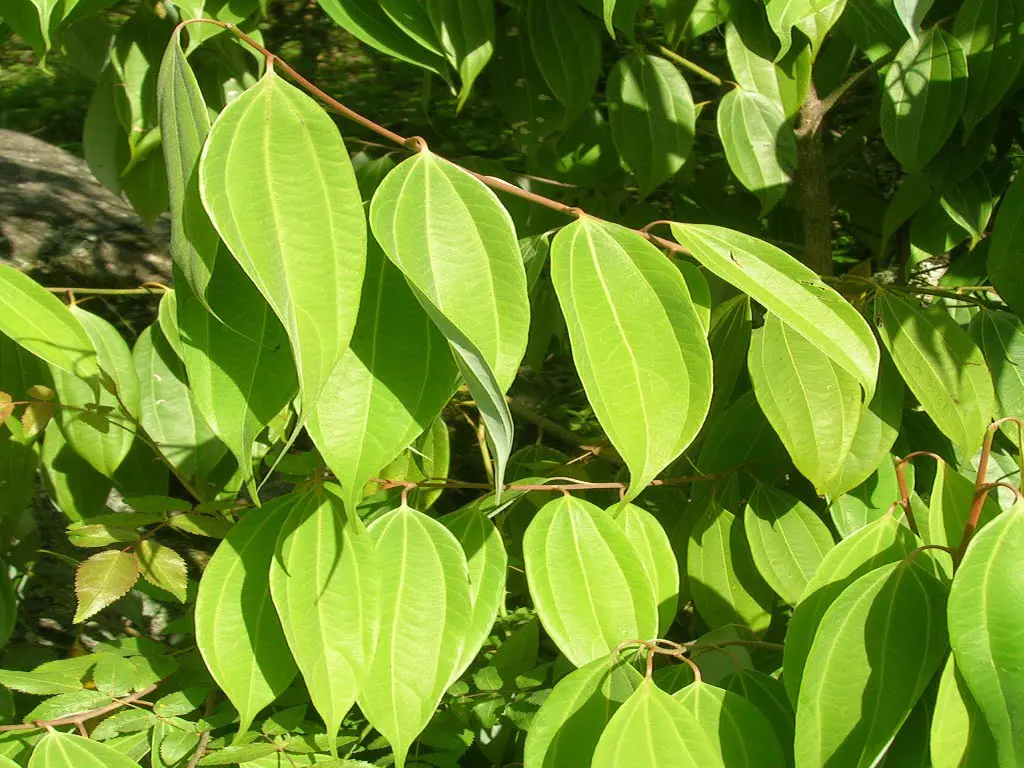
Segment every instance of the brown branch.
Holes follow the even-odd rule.
[[[211,739],[211,732],[207,730],[202,733],[198,744],[194,753],[185,768],[195,768],[204,755]]]
[[[140,699],[156,690],[159,684],[154,684],[126,698],[116,700],[105,706],[85,712],[50,720],[39,720],[29,723],[6,725],[0,726],[0,733],[4,732],[39,729],[43,728],[48,729],[68,725],[74,725],[78,727],[84,727],[85,722],[109,713],[126,706],[134,704]]]
[[[962,539],[953,555],[954,569],[959,567],[967,548],[977,529],[984,503],[991,491],[999,487],[1006,488],[1013,491],[1019,501],[1023,497],[1020,489],[1008,483],[1002,482],[995,482],[981,485],[976,489]]]

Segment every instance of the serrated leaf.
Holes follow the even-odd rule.
[[[647,194],[676,174],[689,156],[694,143],[696,111],[689,87],[677,68],[663,58],[634,52],[619,60],[609,76],[606,91],[609,102],[609,118],[612,135],[618,153],[640,185],[641,194]]]
[[[356,319],[365,266],[366,242],[365,218],[347,149],[333,121],[312,99],[276,75],[271,66],[260,81],[228,105],[214,123],[204,148],[199,170],[202,201],[219,235],[279,318],[289,338],[296,365],[304,415],[311,413],[327,380],[348,345]]]
[[[728,768],[754,768],[759,766],[782,768],[786,763],[781,746],[770,722],[755,706],[738,694],[703,682],[694,682],[676,693],[673,698],[681,703],[699,723],[710,744],[718,762]]]
[[[462,650],[469,630],[472,605],[467,559],[455,537],[439,522],[405,506],[377,518],[370,527],[381,569],[381,632],[364,686],[357,699],[364,715],[392,746],[397,767],[402,768],[410,746],[428,724],[461,659]]]
[[[989,277],[1000,296],[1019,318],[1024,319],[1024,287],[1021,283],[1019,269],[1019,255],[1024,245],[1024,174],[1018,173],[1004,194],[997,213],[991,237],[986,265]]]
[[[81,563],[76,572],[75,583],[75,590],[77,598],[77,609],[73,620],[75,624],[83,622],[124,595],[133,587],[139,576],[139,568],[134,555],[116,550],[109,550],[95,554]]]
[[[525,351],[529,325],[529,305],[525,273],[511,218],[489,188],[463,170],[425,150],[400,164],[379,186],[369,209],[372,230],[390,260],[401,270],[428,315],[447,338],[485,424],[495,462],[495,486],[502,487],[504,466],[511,451],[513,426],[504,395],[515,376]]]
[[[135,548],[139,569],[143,577],[152,584],[173,594],[181,603],[185,603],[188,581],[186,564],[183,558],[175,551],[149,538],[139,543]]]
[[[1024,663],[1018,638],[1019,619],[1024,601],[1020,572],[1024,557],[1024,501],[1018,500],[1012,510],[1002,514],[974,536],[955,575],[949,599],[949,633],[956,664],[991,730],[996,745],[1000,766],[1007,768],[1019,764],[1024,757]]]
[[[710,351],[697,313],[680,272],[642,237],[620,226],[585,217],[560,230],[553,242],[551,256],[552,280],[568,326],[574,360],[594,412],[611,441],[630,469],[630,486],[623,499],[629,502],[690,444],[703,423],[710,405],[712,376]]]
[[[198,764],[202,766],[243,764],[271,754],[277,750],[276,745],[265,743],[253,743],[244,745],[228,746],[211,752],[202,758]]]
[[[152,712],[144,709],[125,709],[111,715],[103,720],[92,729],[90,735],[94,740],[104,741],[121,734],[130,733],[148,730],[158,719]]]
[[[970,74],[962,116],[967,133],[999,105],[1005,95],[1010,92],[1021,67],[1024,50],[1024,11],[1012,0],[967,0],[960,5],[953,22],[952,34],[960,43],[966,56],[966,63]]]
[[[427,7],[429,17],[446,58],[459,73],[461,84],[457,109],[461,110],[469,96],[475,81],[491,59],[493,53],[496,33],[494,4],[489,0],[428,0]]]
[[[657,599],[659,620],[659,636],[664,636],[675,619],[679,600],[679,568],[668,535],[660,522],[647,510],[633,504],[627,504],[620,509],[608,511],[614,513],[613,519],[633,546],[651,582]]]
[[[584,111],[594,92],[600,72],[600,38],[597,30],[576,3],[559,0],[532,0],[527,7],[527,33],[534,60],[553,94],[566,107],[561,127],[567,127]]]
[[[995,741],[982,713],[970,692],[952,654],[948,658],[942,673],[932,717],[930,745],[931,762],[934,768],[981,768],[998,765]]]
[[[955,37],[936,26],[923,33],[918,41],[909,40],[899,51],[886,76],[880,113],[882,132],[886,145],[900,164],[910,171],[921,170],[936,154],[949,137],[961,114],[968,86],[967,64],[962,47]]]
[[[795,756],[797,768],[826,765],[853,766],[876,764],[912,710],[949,648],[946,627],[946,587],[913,558],[869,572],[849,585],[823,615],[808,654],[796,710]]]
[[[365,682],[380,628],[380,574],[373,542],[354,511],[346,512],[337,487],[325,485],[308,493],[292,506],[277,539],[277,554],[270,567],[270,590],[284,633],[315,707],[326,724],[329,748],[335,749],[335,739],[341,723]]]
[[[12,690],[35,695],[53,695],[83,690],[81,680],[82,672],[76,675],[72,673],[44,673],[36,671],[29,672],[13,670],[0,670],[0,684]]]
[[[139,540],[139,533],[131,527],[119,527],[115,525],[99,524],[93,523],[69,526],[67,530],[68,540],[72,545],[85,548],[92,547],[100,547],[119,542],[134,542]]]
[[[523,538],[523,554],[530,593],[539,617],[547,633],[570,662],[579,667],[608,654],[624,641],[657,637],[658,628],[658,596],[633,545],[607,512],[581,499],[566,497],[553,500],[544,505],[531,522]]]
[[[138,768],[139,764],[113,748],[84,737],[54,731],[50,731],[35,746],[28,764],[29,768]]]
[[[247,730],[255,715],[288,687],[297,670],[287,648],[287,642],[277,615],[270,608],[271,595],[267,577],[274,555],[276,541],[287,514],[301,497],[291,494],[274,500],[260,509],[251,510],[237,522],[211,558],[199,583],[195,612],[196,641],[203,658],[214,679],[240,713],[239,732]]]
[[[970,337],[942,308],[933,306],[925,307],[913,299],[907,299],[887,291],[879,291],[876,297],[876,310],[881,319],[879,334],[905,381],[935,425],[965,453],[973,453],[981,443],[995,407],[995,397],[991,378],[983,355]]]
[[[29,723],[43,720],[47,721],[87,712],[110,703],[111,697],[107,694],[98,690],[82,690],[64,693],[45,699],[24,715],[25,722]]]

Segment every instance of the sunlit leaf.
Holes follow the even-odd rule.
[[[1019,269],[1019,255],[1024,245],[1024,174],[1018,173],[1004,195],[997,214],[991,237],[987,261],[987,270],[992,283],[1001,297],[1019,318],[1024,319],[1024,287],[1021,283]]]
[[[636,551],[643,566],[651,581],[657,598],[659,618],[659,636],[664,636],[675,619],[679,598],[679,568],[667,534],[659,521],[648,511],[634,504],[627,504],[620,509],[613,510],[615,522],[623,531]]]
[[[428,0],[427,5],[429,16],[446,58],[459,73],[461,84],[458,106],[460,110],[470,94],[473,84],[490,60],[493,53],[496,35],[494,3],[489,0]]]
[[[1024,60],[1024,15],[1019,5],[1011,0],[965,0],[959,7],[953,22],[952,34],[960,43],[966,56],[966,62],[969,74],[966,97],[961,117],[968,132],[990,113],[1012,88]]]
[[[140,574],[149,582],[171,593],[182,603],[186,602],[187,579],[187,567],[183,558],[175,551],[149,538],[142,541],[134,548]]]
[[[703,682],[694,682],[676,693],[673,698],[682,703],[700,724],[709,741],[718,761],[727,768],[753,768],[760,766],[781,768],[786,764],[782,749],[770,722],[754,705],[738,694]]]
[[[952,654],[948,658],[942,673],[932,718],[930,745],[931,762],[934,768],[981,768],[998,765],[995,741],[982,713],[970,692]]]
[[[73,623],[81,623],[126,594],[134,585],[139,575],[139,568],[135,556],[129,553],[116,550],[106,550],[90,557],[77,568],[75,579],[75,590],[78,603]]]
[[[138,768],[138,763],[111,747],[84,737],[50,730],[34,748],[29,763],[29,768]]]

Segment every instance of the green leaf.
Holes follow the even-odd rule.
[[[999,207],[991,235],[987,261],[987,268],[990,279],[1000,296],[1019,318],[1024,319],[1024,287],[1020,279],[1020,254],[1024,246],[1024,174],[1018,173],[1004,195]]]
[[[946,624],[947,589],[916,559],[910,558],[900,563],[884,566],[862,576],[848,586],[823,615],[808,654],[796,710],[795,754],[797,766],[856,766],[876,764],[911,711],[948,651]]]
[[[956,548],[959,545],[970,513],[975,493],[975,482],[956,471],[955,468],[944,462],[939,462],[929,498],[929,511],[924,539],[925,543]],[[983,505],[978,523],[979,528],[987,524],[1000,514],[1001,510],[994,494],[988,496]]]
[[[863,526],[884,516],[888,513],[892,504],[901,498],[895,467],[896,457],[886,453],[879,463],[876,471],[857,487],[831,501],[830,515],[837,530],[844,539]],[[908,481],[913,475],[913,465],[907,465]]]
[[[333,750],[341,722],[352,706],[366,678],[380,628],[380,574],[372,540],[354,511],[346,513],[337,486],[325,485],[304,495],[291,509],[277,539],[277,554],[270,567],[270,591],[283,629],[312,701],[327,727],[328,746]]]
[[[718,684],[727,690],[740,695],[756,707],[769,722],[782,749],[788,765],[792,765],[793,758],[792,749],[794,733],[794,713],[783,683],[776,678],[753,669],[737,669]]]
[[[749,298],[743,293],[715,306],[712,312],[708,337],[713,361],[714,381],[712,400],[707,422],[711,422],[730,402],[738,380],[746,364],[751,336],[751,307]]]
[[[93,670],[93,681],[97,690],[110,697],[122,696],[132,691],[137,671],[134,665],[129,659],[111,654],[102,654]]]
[[[907,299],[887,291],[879,291],[876,296],[876,312],[880,319],[879,334],[906,383],[937,427],[964,452],[970,454],[980,446],[995,407],[995,399],[992,381],[983,355],[967,333],[940,307],[924,307],[914,299]]]
[[[930,747],[933,768],[982,768],[998,765],[995,741],[982,713],[970,692],[952,654],[948,658],[942,673],[932,717]]]
[[[262,79],[225,108],[210,131],[199,168],[202,201],[219,235],[283,323],[295,358],[304,415],[311,413],[332,370],[347,348],[355,324],[365,266],[366,242],[365,218],[347,149],[333,121],[315,101],[277,76],[270,66]]]
[[[561,679],[551,692],[532,721],[526,735],[524,764],[540,768],[572,768],[589,766],[602,732],[613,715],[638,687],[643,678],[627,661],[611,656],[596,659]]]
[[[171,214],[171,234],[170,253],[175,265],[196,295],[204,302],[219,244],[219,237],[202,206],[199,189],[198,169],[201,151],[210,131],[209,113],[198,83],[181,44],[181,27],[174,31],[160,67],[157,88],[157,110],[159,117],[164,161],[168,170],[167,183]],[[190,25],[189,32],[205,27],[213,25]]]
[[[1024,51],[1024,16],[1019,5],[1011,0],[967,0],[960,5],[953,22],[952,33],[963,48],[970,77],[967,83],[967,93],[961,117],[967,133],[996,108],[1012,88],[1021,68]]]
[[[1020,577],[1021,565],[1024,561],[1024,501],[1018,500],[1013,509],[1000,515],[973,538],[955,575],[949,599],[949,633],[956,664],[992,732],[997,748],[1000,766],[1007,768],[1018,765],[1024,758],[1024,651],[1019,642],[1019,623],[1024,604],[1024,584]]]
[[[378,4],[388,17],[407,35],[424,48],[432,52],[442,53],[441,47],[427,11],[426,4],[419,0],[378,0]]]
[[[81,563],[76,572],[75,583],[75,590],[77,598],[77,607],[73,622],[77,624],[83,622],[123,596],[133,587],[139,576],[139,567],[134,555],[116,550],[106,550],[90,557]]]
[[[78,521],[107,511],[106,504],[112,484],[110,480],[97,471],[68,445],[56,421],[51,421],[45,429],[40,459],[42,471],[51,499],[70,520]]]
[[[763,328],[753,332],[748,361],[748,368],[754,392],[763,411],[785,446],[797,469],[812,482],[819,494],[824,494],[841,470],[852,445],[860,419],[862,407],[860,386],[855,378],[795,330],[773,314],[768,314]]]
[[[0,332],[28,351],[44,360],[55,368],[82,379],[92,381],[98,376],[97,355],[90,336],[80,322],[54,294],[50,293],[26,275],[5,264],[0,264]]]
[[[531,0],[527,8],[527,30],[530,47],[536,64],[555,97],[566,107],[561,127],[567,127],[584,111],[594,92],[601,69],[600,38],[597,30],[575,2],[564,2],[560,0]]]
[[[814,576],[808,584],[793,613],[786,636],[782,678],[791,701],[796,705],[810,650],[823,616],[844,590],[860,577],[887,564],[897,562],[909,555],[917,543],[913,534],[892,515],[887,515],[856,531],[840,542],[826,555]]]
[[[679,768],[716,768],[725,765],[715,752],[711,741],[716,737],[706,733],[702,725],[686,706],[655,686],[651,678],[646,678],[611,718],[598,743],[592,764],[593,768],[639,768],[649,766],[671,766]]]
[[[180,331],[178,321],[177,297],[175,291],[170,288],[165,288],[159,302],[157,323],[165,338],[173,350],[176,357],[183,360],[184,352],[181,344]]]
[[[894,6],[899,17],[908,33],[913,40],[918,40],[922,22],[933,4],[933,0],[894,0]]]
[[[485,424],[495,462],[495,485],[503,485],[504,466],[511,451],[513,426],[504,395],[515,376],[526,348],[529,325],[529,305],[525,273],[512,220],[492,191],[468,173],[426,150],[400,164],[380,185],[371,204],[370,219],[374,234],[391,261],[401,270],[425,310],[449,342]]]
[[[728,768],[782,767],[786,765],[781,745],[768,719],[751,703],[738,694],[703,682],[694,682],[676,693],[673,698],[681,703],[697,721],[706,735],[718,762]]]
[[[344,490],[347,508],[353,510],[361,499],[365,484],[400,455],[436,418],[454,390],[458,372],[448,344],[417,301],[399,270],[389,262],[373,238],[369,241],[367,271],[359,313],[351,343],[325,386],[324,395],[307,425],[311,437]]]
[[[428,724],[456,668],[460,667],[463,647],[470,629],[472,601],[467,560],[457,540],[442,524],[413,509],[403,506],[375,520],[370,527],[381,569],[381,632],[363,689],[359,692],[359,706],[368,721],[390,742],[398,768],[403,767],[410,746]]]
[[[829,551],[835,546],[832,536],[824,522],[808,507],[797,498],[772,486],[759,484],[756,491],[749,499],[744,517],[744,526],[754,561],[762,577],[785,602],[791,605],[797,604]]]
[[[291,494],[274,500],[260,509],[252,509],[238,521],[217,548],[200,580],[195,609],[196,641],[209,672],[239,713],[239,733],[246,731],[256,714],[284,691],[295,677],[296,667],[289,653],[286,638],[277,615],[271,608],[271,595],[267,576],[274,557],[276,540],[288,514],[301,497]]]
[[[651,582],[657,599],[659,619],[659,636],[664,636],[675,619],[679,600],[679,568],[668,535],[660,522],[648,511],[634,504],[627,504],[615,511],[613,518],[633,546]]]
[[[560,230],[552,244],[551,276],[569,329],[574,360],[588,398],[605,432],[630,469],[630,486],[623,500],[630,501],[690,444],[703,423],[711,400],[712,370],[710,352],[701,323],[681,274],[655,247],[635,233],[620,226],[585,217]]]
[[[876,385],[880,353],[872,331],[860,314],[811,270],[781,250],[754,237],[716,226],[672,223],[673,235],[692,255],[714,274],[745,292],[819,349],[859,381],[865,391],[865,399],[872,398]]]
[[[722,99],[717,112],[717,126],[729,166],[743,186],[758,196],[762,203],[761,216],[765,215],[783,199],[793,178],[797,163],[797,146],[794,132],[781,108],[769,98],[757,92],[738,87],[727,93]]]
[[[539,617],[547,633],[570,662],[579,667],[608,654],[624,641],[658,636],[658,596],[631,541],[606,511],[580,499],[565,497],[549,501],[534,517],[523,538],[523,553],[529,590]]]
[[[489,0],[428,0],[427,8],[431,22],[447,59],[459,73],[461,84],[457,109],[461,110],[469,96],[474,83],[493,55],[496,37],[494,3]]]
[[[1024,323],[1017,317],[1007,312],[985,311],[977,314],[971,322],[968,332],[981,349],[993,379],[995,399],[994,419],[1024,414]],[[1005,424],[1002,428],[1009,438],[1016,440],[1017,435],[1016,424]]]
[[[74,524],[68,527],[67,532],[69,541],[72,545],[80,547],[103,547],[113,543],[122,542],[134,542],[140,539],[138,532],[132,528],[124,528],[113,525],[99,524],[74,525]]]
[[[469,573],[472,610],[469,627],[463,647],[462,658],[451,678],[452,684],[461,676],[475,659],[481,647],[491,633],[498,613],[504,607],[508,563],[508,559],[500,533],[491,520],[478,508],[469,506],[441,517],[440,521],[458,540],[467,559]],[[497,655],[491,660],[497,667]]]
[[[891,153],[908,171],[921,170],[936,154],[949,137],[961,114],[967,90],[967,64],[962,47],[955,37],[936,26],[923,33],[917,42],[911,40],[903,45],[886,75],[880,115],[883,138]]]
[[[969,233],[971,238],[970,246],[972,249],[979,243],[988,227],[997,197],[991,189],[984,173],[977,171],[944,190],[940,200],[941,206],[953,221]]]
[[[80,736],[51,731],[34,747],[28,768],[138,768],[138,764],[113,748]]]
[[[609,77],[605,90],[609,101],[609,117],[613,140],[621,158],[640,185],[642,194],[647,194],[676,174],[689,156],[694,143],[696,111],[689,87],[677,68],[662,58],[636,52],[618,60]]]
[[[141,575],[152,584],[173,594],[181,603],[185,603],[188,579],[186,562],[178,553],[150,538],[142,541],[135,548],[136,557]]]
[[[781,42],[781,47],[774,61],[781,61],[794,45],[793,30],[798,29],[809,38],[813,52],[817,51],[825,35],[838,19],[846,4],[844,0],[772,0],[766,5],[769,24]]]

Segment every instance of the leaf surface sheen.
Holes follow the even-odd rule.
[[[673,698],[683,704],[700,724],[720,762],[727,768],[783,768],[786,764],[782,748],[770,722],[758,708],[739,694],[704,682],[694,682],[674,694]]]
[[[614,520],[632,544],[651,582],[657,598],[659,618],[659,636],[664,636],[675,619],[679,600],[679,568],[668,535],[660,522],[647,510],[634,504],[626,504],[614,515]]]
[[[982,768],[999,765],[995,741],[982,713],[970,692],[952,654],[948,658],[942,673],[932,718],[930,741],[930,751],[933,768]]]
[[[51,731],[36,744],[28,764],[30,768],[138,768],[139,764],[115,749],[106,745],[81,736]]]

